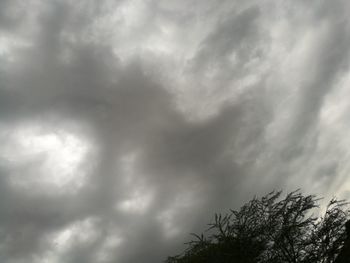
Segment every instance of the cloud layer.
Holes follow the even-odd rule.
[[[1,0],[0,8],[0,261],[11,263],[34,262],[43,263],[136,262],[155,263],[180,251],[190,232],[202,231],[214,213],[237,207],[252,197],[276,189],[294,190],[298,188],[327,197],[350,197],[349,163],[350,93],[349,54],[350,48],[350,25],[347,1],[254,1],[174,0],[161,1],[141,0],[101,1],[39,1]]]

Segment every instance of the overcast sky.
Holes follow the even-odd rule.
[[[190,238],[189,233],[203,231],[215,213],[238,207],[255,195],[261,195],[276,189],[288,191],[301,188],[304,193],[316,193],[328,199],[332,197],[350,198],[350,79],[349,62],[350,38],[349,1],[329,0],[250,1],[244,0],[59,0],[0,0],[0,261],[8,263],[160,263],[168,256],[179,253]]]

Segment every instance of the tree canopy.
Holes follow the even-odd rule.
[[[209,224],[208,230],[203,234],[192,234],[195,239],[187,243],[187,248],[182,254],[167,258],[166,263],[226,263],[230,262],[245,263],[261,262],[282,263],[330,263],[335,261],[346,239],[345,223],[349,217],[348,203],[343,200],[332,199],[328,204],[324,213],[320,216],[318,203],[320,199],[313,195],[304,195],[298,190],[287,194],[283,199],[281,191],[274,191],[260,198],[255,197],[238,210],[231,210],[226,214],[216,214],[213,222]]]

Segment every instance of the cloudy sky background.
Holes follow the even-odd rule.
[[[255,195],[264,194],[274,189],[292,190],[300,188],[306,193],[315,193],[325,197],[350,198],[350,107],[350,77],[349,64],[350,38],[349,3],[345,0],[282,1],[148,0],[111,1],[105,0],[30,0],[0,0],[0,261],[8,263],[135,263],[154,263],[180,252],[190,233],[204,230],[214,213],[238,207]]]

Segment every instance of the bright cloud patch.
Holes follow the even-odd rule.
[[[9,166],[15,165],[21,167],[21,169],[15,169],[10,180],[16,186],[26,188],[34,185],[40,188],[47,187],[65,190],[75,190],[81,187],[84,183],[85,172],[80,167],[89,151],[89,144],[76,135],[65,131],[56,131],[53,129],[45,129],[37,127],[19,127],[2,150],[2,154],[6,159]]]
[[[139,191],[135,191],[135,193],[129,198],[118,203],[117,205],[117,209],[124,212],[133,213],[141,213],[145,211],[151,203],[152,199],[152,194],[150,193],[143,193]]]

